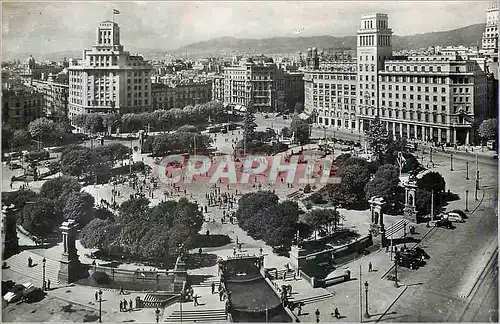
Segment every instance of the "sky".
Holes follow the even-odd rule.
[[[115,21],[120,24],[121,42],[127,50],[155,49],[168,50],[175,49],[192,43],[224,36],[247,38],[262,38],[282,36],[310,36],[317,35],[350,36],[355,35],[360,23],[360,15],[367,13],[381,12],[389,14],[389,25],[396,35],[402,36],[435,31],[448,30],[485,22],[488,1],[358,1],[296,1],[211,1],[126,1],[52,1],[48,2],[8,1],[3,0],[2,5],[2,51],[5,60],[17,53],[41,54],[90,48],[95,42],[95,27],[102,21],[112,19],[112,7],[118,9],[121,13],[115,16]]]

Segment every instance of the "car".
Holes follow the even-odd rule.
[[[11,170],[18,169],[22,168],[23,167],[19,164],[15,163],[11,163],[9,167]]]
[[[424,261],[419,258],[414,257],[409,251],[406,251],[402,252],[397,252],[395,257],[398,265],[409,268],[413,270],[417,269],[421,266],[425,265],[425,261]]]
[[[28,298],[31,293],[37,290],[37,288],[31,283],[24,283],[26,284],[19,285],[19,284],[14,286],[11,291],[5,294],[3,298],[8,303],[14,303],[18,301],[23,299]]]
[[[464,223],[465,221],[460,214],[451,212],[444,214],[443,218],[446,219],[451,222],[455,222]]]
[[[455,209],[450,212],[452,213],[456,213],[460,215],[463,219],[468,219],[468,218],[467,214],[463,211],[458,209]]]
[[[349,147],[342,147],[341,150],[342,152],[346,152],[351,151],[351,148]]]
[[[411,249],[411,253],[413,253],[413,255],[418,257],[421,258],[423,257],[424,258],[427,260],[431,258],[430,257],[429,254],[425,252],[426,251],[419,247],[417,247],[412,250]]]
[[[451,221],[450,222],[447,218],[443,218],[437,221],[436,220],[435,226],[438,227],[444,227],[450,229],[454,228]]]
[[[285,119],[285,120],[289,118],[285,115],[283,115],[283,119]]]
[[[283,116],[282,115],[281,111],[280,113],[277,113],[276,116],[277,117]]]
[[[265,114],[264,117],[264,119],[268,119],[269,117],[269,115]]]
[[[279,256],[282,256],[289,257],[289,253],[288,249],[284,246],[280,245],[281,246],[277,246],[273,247],[272,251]]]

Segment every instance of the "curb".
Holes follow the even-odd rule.
[[[376,323],[377,323],[381,320],[383,316],[385,316],[392,307],[398,300],[408,288],[408,286],[405,286],[405,287],[399,294],[395,299],[387,308],[384,312],[375,322]]]

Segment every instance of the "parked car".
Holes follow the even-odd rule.
[[[14,303],[18,301],[29,297],[30,294],[37,290],[37,289],[33,284],[29,283],[24,283],[26,284],[19,285],[15,285],[10,292],[6,293],[3,298],[6,302],[10,303]]]
[[[435,226],[438,227],[444,227],[450,229],[454,228],[451,221],[450,222],[447,218],[443,218],[437,221],[436,220]]]
[[[403,251],[405,252],[400,252],[396,253],[396,261],[398,265],[409,268],[413,270],[417,269],[421,266],[425,265],[425,261],[424,261],[420,258],[416,257],[409,251]]]
[[[283,115],[283,119],[285,119],[285,120],[289,118],[287,117],[289,116]]]
[[[412,250],[410,250],[410,253],[414,256],[422,259],[423,258],[427,260],[430,259],[430,255],[423,250],[422,248],[418,247],[417,247]]]
[[[22,168],[23,167],[19,164],[15,163],[11,163],[9,166],[9,167],[11,170],[18,169]]]
[[[452,213],[456,213],[460,215],[463,219],[467,219],[469,218],[465,212],[461,210],[457,209],[451,210]]]
[[[446,219],[451,222],[457,222],[464,223],[465,221],[461,215],[457,213],[451,212],[447,213],[443,216],[443,219]]]

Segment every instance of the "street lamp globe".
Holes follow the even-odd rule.
[[[365,290],[368,291],[369,283],[366,281],[365,280],[364,287],[365,285]]]
[[[102,294],[102,290],[100,288],[98,293],[100,298],[101,298]]]

